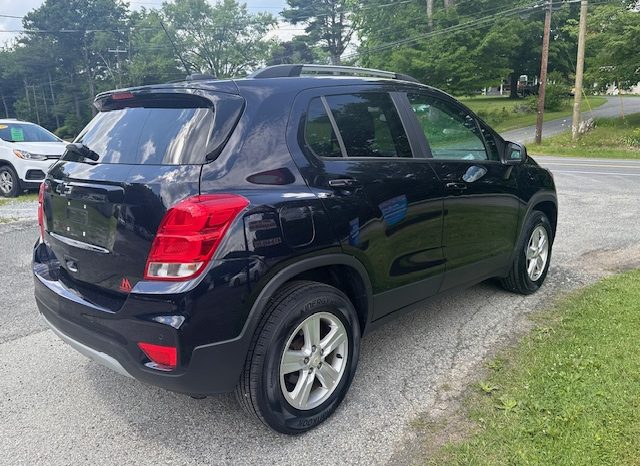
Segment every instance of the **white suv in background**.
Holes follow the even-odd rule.
[[[0,119],[0,196],[14,197],[26,189],[38,188],[50,166],[64,153],[66,145],[64,141],[45,129],[35,124],[13,119]]]

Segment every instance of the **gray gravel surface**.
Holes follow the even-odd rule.
[[[617,117],[623,114],[640,113],[640,96],[634,96],[614,97],[609,96],[606,103],[592,111],[586,111],[582,113],[583,120],[588,118]],[[543,129],[543,138],[552,136],[571,129],[572,121],[572,117],[568,117],[544,122]],[[527,143],[532,142],[535,137],[535,126],[532,126],[500,133],[506,140]]]
[[[29,271],[30,251],[38,230],[34,220],[0,225],[0,288],[2,299],[0,310],[0,464],[291,464],[382,464],[408,457],[417,438],[411,421],[421,416],[446,417],[456,410],[459,395],[477,375],[484,359],[531,327],[528,315],[549,305],[558,296],[617,270],[640,266],[640,203],[640,163],[629,164],[616,175],[600,161],[544,159],[539,160],[555,171],[562,208],[551,270],[543,290],[526,298],[506,293],[491,282],[448,294],[426,304],[424,310],[404,316],[373,333],[363,341],[360,365],[352,389],[335,415],[318,429],[299,437],[287,437],[273,433],[243,414],[231,396],[220,396],[199,400],[167,392],[115,374],[88,360],[57,339],[38,319]]]

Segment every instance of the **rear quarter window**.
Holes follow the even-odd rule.
[[[176,108],[148,107],[132,107],[100,112],[89,124],[75,141],[84,144],[100,156],[98,162],[108,164],[165,164],[172,165],[205,163],[207,144],[213,128],[213,109],[208,107]]]

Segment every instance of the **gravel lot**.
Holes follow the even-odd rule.
[[[548,305],[559,295],[621,269],[640,266],[640,203],[640,162],[613,162],[548,158],[541,161],[555,171],[560,196],[561,212],[551,271],[544,289],[528,298],[508,294],[490,282],[442,296],[426,305],[424,310],[400,318],[364,339],[360,366],[351,391],[337,413],[321,427],[299,438],[277,435],[245,416],[230,395],[197,400],[163,391],[123,377],[89,361],[58,340],[39,320],[32,294],[32,282],[29,271],[30,251],[37,234],[35,221],[27,220],[0,225],[0,289],[3,303],[0,307],[0,361],[3,367],[0,379],[0,464],[121,464],[200,463],[223,464],[335,464],[354,463],[381,464],[409,458],[417,434],[410,422],[420,416],[449,416],[456,407],[458,396],[482,367],[482,360],[530,327],[527,315]]]

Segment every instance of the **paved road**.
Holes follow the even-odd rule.
[[[640,113],[640,96],[624,96],[622,100],[618,97],[607,97],[607,102],[601,106],[591,111],[583,112],[583,119],[594,117],[616,117],[621,115],[623,109],[625,114]],[[549,137],[571,129],[572,117],[558,119],[544,122],[543,129],[543,137]],[[500,134],[507,140],[526,143],[532,142],[535,138],[535,126],[504,132]]]
[[[0,225],[0,295],[3,299],[0,308],[0,463],[5,464],[159,464],[163,463],[192,464],[289,464],[293,465],[354,463],[381,464],[407,460],[417,442],[411,421],[419,416],[449,417],[455,409],[457,396],[477,375],[483,360],[530,326],[527,315],[546,306],[558,295],[589,283],[610,272],[640,265],[640,203],[640,163],[541,158],[540,162],[554,170],[559,191],[561,212],[552,266],[545,288],[531,297],[512,296],[489,282],[444,296],[426,305],[424,310],[403,317],[365,338],[358,373],[344,404],[328,422],[308,434],[293,438],[274,434],[244,415],[230,395],[198,400],[169,393],[120,376],[88,360],[61,342],[39,321],[33,300],[29,264],[30,249],[37,233],[34,220]]]

